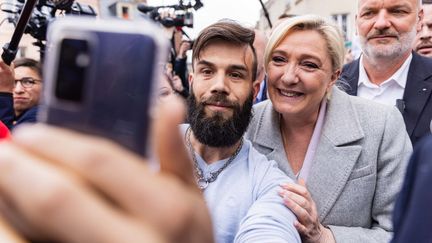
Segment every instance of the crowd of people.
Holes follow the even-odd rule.
[[[0,242],[47,241],[72,242],[294,242],[317,243],[346,242],[430,242],[432,235],[429,222],[432,216],[426,208],[432,203],[432,195],[428,190],[432,175],[431,159],[432,93],[432,2],[417,0],[358,0],[356,22],[362,53],[359,58],[347,63],[343,36],[339,28],[327,19],[314,15],[289,16],[279,20],[269,36],[226,18],[203,29],[192,45],[192,68],[186,72],[186,54],[190,44],[183,41],[162,75],[152,134],[154,153],[160,164],[160,171],[154,172],[145,159],[105,139],[42,124],[21,126],[22,123],[34,123],[43,83],[43,76],[38,61],[18,58],[10,67],[0,61],[0,136],[7,137],[0,142]]]

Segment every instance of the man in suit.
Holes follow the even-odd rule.
[[[429,125],[432,118],[432,101],[431,97],[432,85],[432,59],[421,56],[411,50],[417,31],[420,30],[423,13],[421,6],[421,0],[359,0],[356,18],[357,31],[359,35],[362,53],[360,58],[344,66],[340,80],[348,85],[347,93],[397,107],[402,112],[408,133],[414,145],[422,136],[429,133]]]
[[[419,54],[424,56],[431,57],[432,57],[432,0],[423,0],[422,2],[422,6],[424,15],[422,23],[421,29],[417,34],[413,49]]]
[[[430,186],[432,183],[432,165],[431,161],[432,155],[432,135],[419,142],[411,158],[407,171],[404,183],[402,189],[395,207],[393,220],[394,226],[394,237],[391,243],[409,242],[424,243],[428,243],[432,242],[432,235],[430,219],[432,218],[432,211],[429,209],[432,204],[432,195],[430,192]]]

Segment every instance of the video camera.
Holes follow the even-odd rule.
[[[10,42],[4,45],[1,57],[5,63],[9,65],[15,58],[21,38],[24,33],[29,34],[37,40],[32,44],[40,48],[41,60],[44,56],[46,36],[48,24],[59,15],[75,15],[96,16],[96,13],[91,6],[77,3],[72,0],[16,0],[12,3],[8,2],[8,5],[13,7],[7,9],[2,7],[1,10],[12,15],[7,18],[7,20],[15,25],[15,29]]]
[[[197,10],[204,6],[200,0],[195,0],[195,4],[193,6],[190,0],[187,5],[183,4],[183,0],[179,0],[179,4],[175,5],[157,6],[149,6],[145,4],[138,4],[138,10],[143,13],[148,15],[152,19],[155,21],[160,22],[163,26],[168,27],[188,27],[193,28],[193,14],[192,9]],[[161,17],[160,12],[159,14],[159,9],[174,9],[174,17]]]
[[[91,6],[78,3],[73,0],[39,0],[30,18],[24,31],[24,33],[29,34],[35,38],[40,41],[46,41],[46,33],[48,25],[59,13],[69,15],[77,15],[96,16],[96,12]],[[17,0],[15,5],[13,9],[2,9],[2,11],[9,13],[13,15],[9,20],[16,26],[25,2],[25,0]]]

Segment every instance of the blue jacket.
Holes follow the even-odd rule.
[[[37,106],[33,107],[26,111],[22,113],[19,117],[15,117],[14,113],[13,102],[13,98],[12,93],[8,93],[0,92],[0,120],[11,130],[16,126],[17,126],[23,123],[35,123],[36,121],[37,114],[38,108]]]
[[[414,152],[410,160],[402,189],[395,206],[393,218],[394,228],[394,237],[391,243],[415,242],[418,243],[428,243],[432,242],[432,210],[429,209],[432,204],[432,195],[431,191],[432,179],[432,136],[429,136],[419,142],[415,147]]]

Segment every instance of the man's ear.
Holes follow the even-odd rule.
[[[253,100],[255,101],[260,90],[261,82],[257,80],[256,79],[253,83]],[[263,81],[262,79],[261,81]]]
[[[417,33],[421,31],[422,27],[423,17],[424,19],[424,14],[423,7],[418,13],[418,21],[416,25],[416,27]]]
[[[188,78],[190,88],[191,87],[193,82],[194,77],[193,74],[194,73],[189,73]]]

